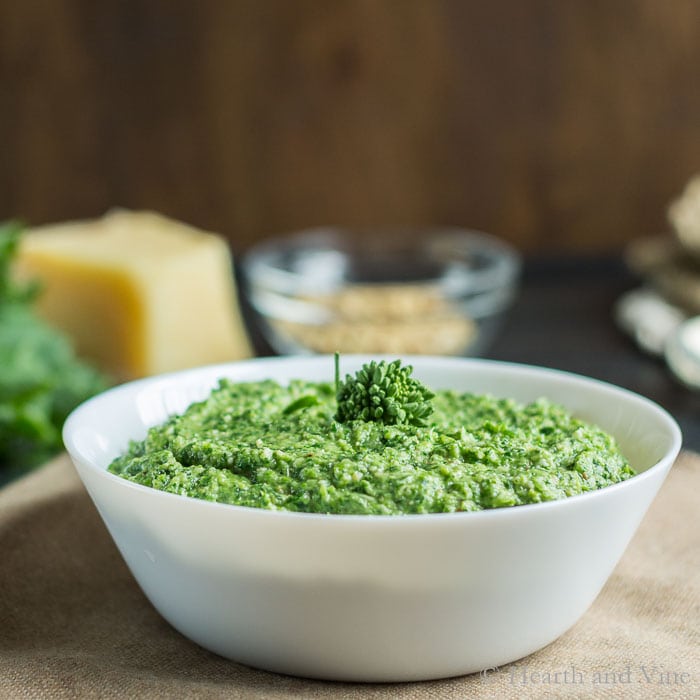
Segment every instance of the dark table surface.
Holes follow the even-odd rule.
[[[685,448],[700,451],[700,391],[693,392],[674,380],[661,360],[645,355],[615,325],[612,316],[614,303],[622,293],[638,285],[638,281],[627,271],[620,259],[555,258],[526,260],[518,299],[508,314],[495,340],[483,357],[542,366],[574,372],[610,382],[637,392],[655,401],[671,413],[679,423],[683,434]],[[273,353],[258,333],[253,332],[253,339],[257,352],[263,356]]]

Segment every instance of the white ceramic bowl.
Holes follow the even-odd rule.
[[[560,501],[471,513],[399,516],[350,516],[288,513],[217,504],[165,493],[129,482],[105,470],[131,439],[142,439],[148,427],[204,397],[222,375],[243,381],[268,378],[330,380],[333,374],[331,357],[266,359],[195,369],[126,384],[103,393],[75,409],[65,424],[64,439],[78,472],[136,580],[157,610],[182,634],[218,654],[255,667],[301,676],[354,681],[402,681],[455,676],[512,662],[552,642],[575,623],[593,602],[623,553],[680,449],[681,437],[677,424],[662,408],[644,398],[606,383],[552,370],[479,360],[448,358],[406,358],[429,386],[508,396],[524,402],[544,395],[612,433],[639,474],[620,484]],[[343,357],[342,371],[352,371],[369,358]]]

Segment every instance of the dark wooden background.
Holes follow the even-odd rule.
[[[700,2],[696,0],[205,0],[0,0],[0,218],[19,215],[32,223],[98,215],[111,206],[149,207],[227,235],[238,252],[264,236],[320,224],[463,225],[497,233],[528,251],[617,252],[630,238],[665,230],[665,206],[700,165]]]

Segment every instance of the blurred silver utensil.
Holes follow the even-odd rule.
[[[689,387],[696,389],[700,388],[700,316],[693,316],[689,318],[683,310],[667,301],[653,289],[641,288],[626,293],[616,303],[614,311],[615,320],[622,329],[631,336],[639,347],[650,354],[664,358],[670,370],[676,378]]]

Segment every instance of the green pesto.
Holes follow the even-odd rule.
[[[433,411],[423,425],[373,423],[362,420],[336,421],[336,394],[331,384],[294,381],[284,387],[271,380],[242,384],[223,379],[207,400],[191,405],[182,416],[172,416],[162,425],[150,429],[144,441],[131,443],[127,453],[112,462],[108,470],[136,483],[177,494],[226,503],[267,509],[342,514],[403,514],[472,511],[555,500],[597,489],[628,479],[635,474],[609,434],[572,416],[564,409],[542,398],[525,406],[508,399],[438,390],[432,399]]]

